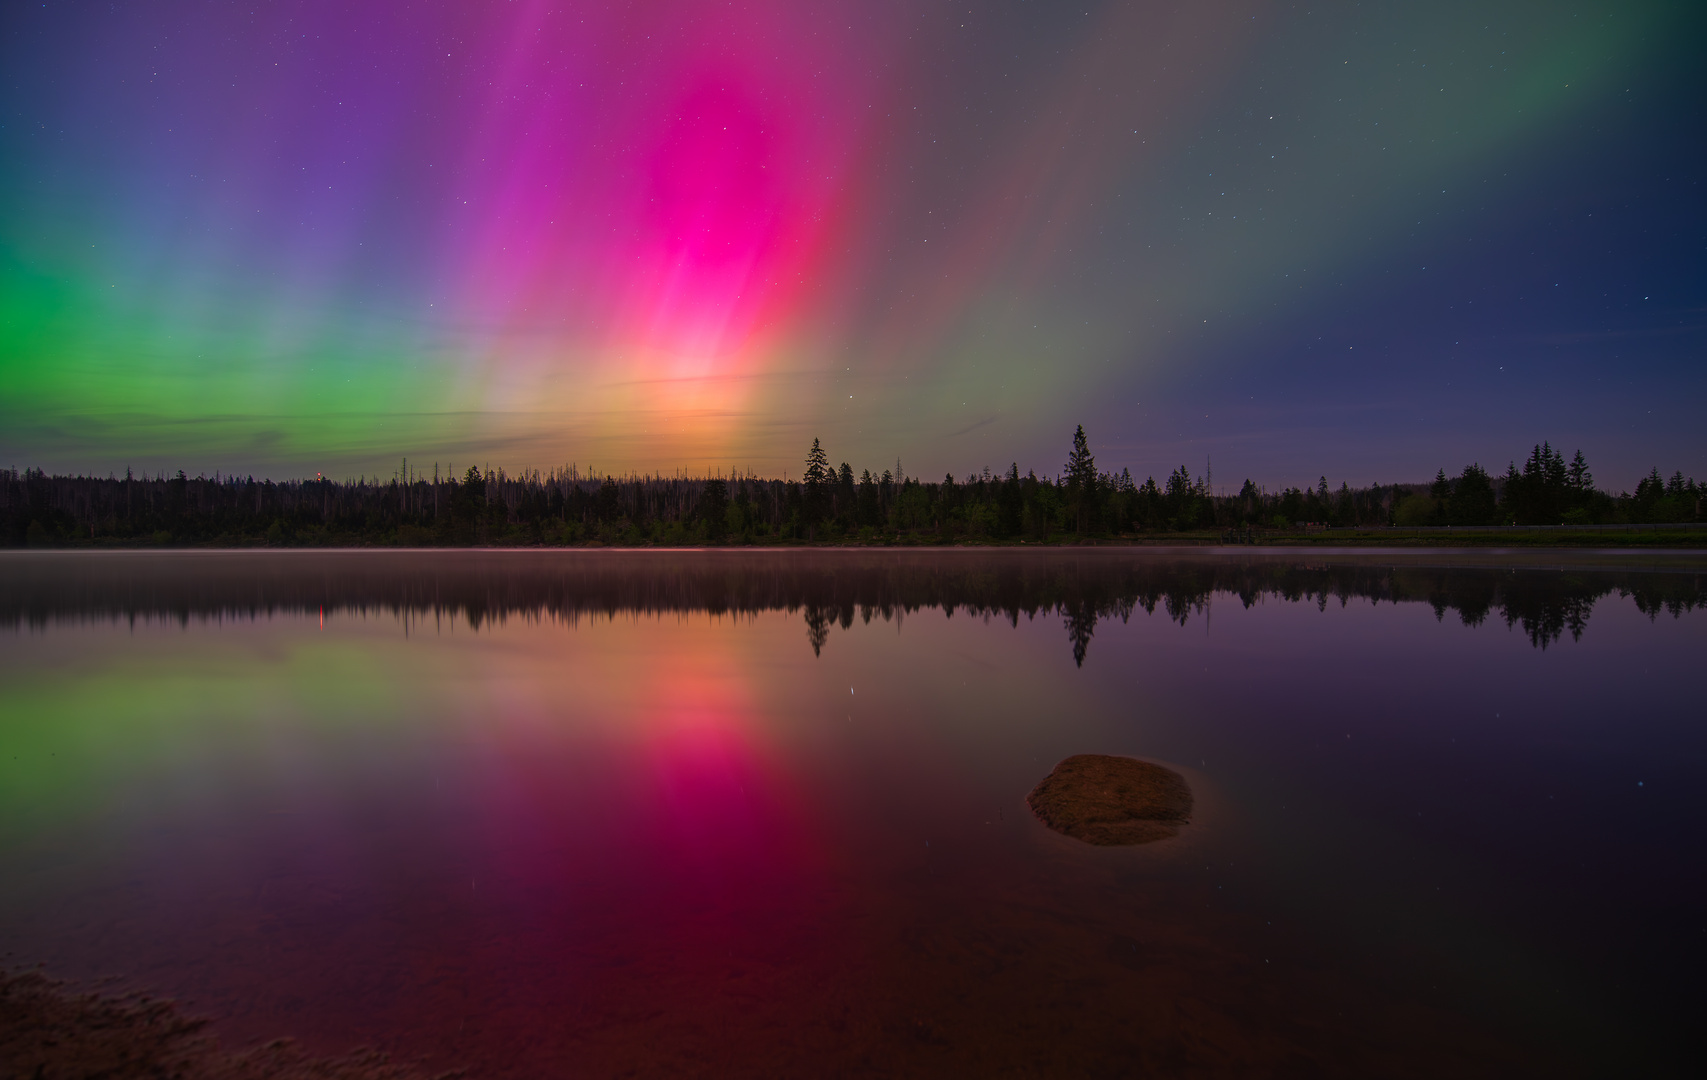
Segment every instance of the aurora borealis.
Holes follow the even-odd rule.
[[[858,470],[902,460],[910,473],[1059,467],[1074,423],[1085,423],[1101,465],[1157,475],[1213,456],[1217,481],[1412,480],[1477,459],[1495,470],[1541,439],[1584,451],[1613,491],[1653,466],[1707,472],[1702,312],[1707,304],[1700,9],[1686,3],[999,4],[752,0],[736,3],[357,0],[18,3],[0,16],[0,462],[60,469],[352,474],[435,460],[526,467],[576,462],[603,471],[793,470],[814,435]]]

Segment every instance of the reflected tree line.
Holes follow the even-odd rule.
[[[0,625],[12,630],[83,621],[177,622],[348,613],[396,616],[412,629],[459,623],[475,629],[512,619],[577,622],[638,614],[689,613],[742,617],[773,611],[800,613],[813,651],[822,651],[836,629],[938,609],[949,616],[1007,620],[1060,619],[1076,662],[1082,665],[1100,625],[1142,613],[1185,625],[1217,602],[1250,605],[1270,600],[1326,606],[1357,601],[1428,604],[1440,620],[1450,615],[1469,627],[1495,622],[1520,631],[1539,649],[1582,634],[1596,603],[1610,594],[1628,598],[1649,617],[1682,616],[1707,602],[1707,572],[1688,567],[1539,569],[1484,565],[1398,566],[1365,559],[1295,561],[1258,557],[1136,557],[1129,551],[1088,549],[1069,552],[768,552],[737,556],[712,552],[660,554],[589,552],[546,557],[521,553],[477,552],[450,559],[423,552],[262,554],[203,553],[137,558],[66,554],[0,562]]]
[[[1702,521],[1706,487],[1676,471],[1668,480],[1656,469],[1629,494],[1600,492],[1580,451],[1568,462],[1546,443],[1498,477],[1471,463],[1455,478],[1440,470],[1434,483],[1329,487],[1328,481],[1271,492],[1247,480],[1236,494],[1216,494],[1207,475],[1195,477],[1182,465],[1159,482],[1099,469],[1081,426],[1061,469],[1049,476],[1010,468],[932,481],[886,468],[877,473],[837,464],[815,439],[799,478],[589,475],[576,466],[517,473],[471,465],[458,477],[449,466],[419,470],[404,459],[390,478],[258,480],[251,476],[50,476],[38,470],[0,470],[0,545],[452,546],[667,545],[839,542],[844,543],[1044,542],[1215,530],[1291,529],[1303,526],[1642,524]]]

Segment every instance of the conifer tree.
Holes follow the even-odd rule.
[[[1088,441],[1082,425],[1077,425],[1073,440],[1073,447],[1066,464],[1066,480],[1069,500],[1076,513],[1077,531],[1082,534],[1087,531],[1089,518],[1095,493],[1096,477],[1095,460],[1088,448]]]
[[[828,487],[834,483],[836,473],[829,464],[827,454],[822,447],[819,439],[815,437],[806,459],[806,469],[803,475],[803,523],[810,528],[820,520]]]
[[[1570,489],[1579,497],[1588,493],[1593,490],[1593,477],[1587,465],[1582,451],[1578,448],[1567,472],[1567,483]]]
[[[830,481],[833,475],[826,452],[824,451],[818,438],[815,438],[806,458],[806,468],[803,479],[809,491],[814,491]]]

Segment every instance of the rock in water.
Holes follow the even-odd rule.
[[[1082,753],[1065,759],[1031,791],[1027,801],[1034,814],[1053,830],[1094,845],[1110,846],[1143,844],[1175,836],[1180,826],[1188,823],[1194,799],[1184,777],[1162,766],[1132,758]]]

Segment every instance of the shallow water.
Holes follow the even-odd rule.
[[[1679,1073],[1702,994],[1706,742],[1700,660],[1707,642],[1707,558],[1689,555],[1099,551],[5,554],[0,568],[0,954],[79,981],[110,974],[189,1002],[231,1046],[288,1034],[325,1054],[364,1044],[482,1077],[638,1073],[1387,1075]],[[1198,808],[1179,838],[1137,848],[1097,849],[1048,832],[1026,811],[1024,796],[1065,755],[1128,754],[1171,765],[1191,781]]]

